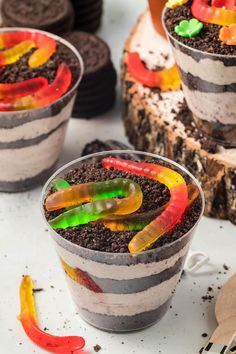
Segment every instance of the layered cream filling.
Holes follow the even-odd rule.
[[[236,71],[236,66],[225,66],[223,61],[210,59],[208,58],[202,59],[198,62],[191,57],[191,56],[184,53],[180,50],[172,46],[175,58],[175,59],[179,67],[186,73],[191,73],[192,75],[210,83],[218,85],[229,85],[235,83]]]
[[[56,248],[59,256],[72,268],[78,268],[83,271],[94,277],[101,278],[117,280],[121,280],[138,279],[140,278],[158,274],[169,268],[173,267],[178,261],[186,255],[188,251],[189,245],[187,245],[182,249],[174,255],[164,260],[157,262],[146,263],[141,263],[134,265],[118,265],[101,263],[86,259],[80,256],[70,252],[60,246],[56,243]]]
[[[189,108],[194,112],[197,117],[210,122],[219,122],[223,124],[236,124],[236,92],[213,93],[211,92],[203,92],[195,90],[191,90],[184,84],[182,84],[183,89]]]
[[[5,143],[12,142],[20,140],[27,140],[36,138],[42,135],[48,134],[49,132],[53,130],[69,118],[71,113],[72,107],[72,101],[70,101],[65,108],[62,109],[59,114],[51,117],[47,117],[42,119],[37,119],[33,121],[22,124],[22,125],[7,129],[3,128],[0,128],[0,143]]]
[[[95,293],[77,283],[67,276],[66,276],[73,299],[78,307],[99,314],[114,316],[133,316],[141,313],[158,309],[162,305],[170,298],[181,276],[181,271],[169,280],[165,281],[158,285],[141,292],[128,294]]]
[[[67,125],[68,124],[64,124],[40,143],[39,144],[27,147],[14,149],[4,149],[0,151],[0,182],[13,182],[26,179],[35,177],[43,171],[48,169],[56,162],[59,157],[64,141]]]

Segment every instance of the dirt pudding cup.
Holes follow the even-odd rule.
[[[7,192],[17,192],[30,189],[45,181],[51,175],[60,156],[63,145],[68,122],[72,111],[75,93],[81,79],[83,71],[83,64],[79,53],[70,43],[55,35],[33,29],[21,28],[1,28],[0,33],[0,45],[2,49],[0,59],[0,164],[1,168],[0,175],[0,191]],[[14,58],[13,53],[18,53]]]
[[[73,300],[80,315],[85,321],[94,326],[105,331],[124,332],[139,330],[152,325],[161,319],[168,310],[173,294],[182,272],[184,263],[194,232],[203,212],[204,204],[204,197],[201,187],[194,177],[186,170],[172,161],[150,153],[127,151],[122,150],[98,153],[77,159],[66,165],[55,173],[46,184],[42,192],[41,209],[58,253]],[[112,217],[106,216],[90,223],[77,226],[62,228],[55,228],[55,220],[61,219],[62,212],[71,212],[71,208],[56,210],[55,197],[69,192],[74,188],[94,188],[94,182],[98,194],[100,186],[108,187],[110,195],[115,191],[109,187],[119,185],[121,195],[121,186],[128,184],[130,193],[136,188],[132,196],[127,192],[125,198],[115,198],[92,201],[94,211],[97,206],[93,203],[99,203],[99,209],[104,205],[113,208],[113,203],[126,203],[126,197],[131,199],[133,204],[137,202],[141,190],[143,196],[138,210],[132,214]],[[140,175],[125,172],[105,164],[119,159],[126,163],[145,164],[154,169],[159,168],[174,174],[181,175],[186,184],[183,188],[187,190],[188,205],[177,224],[168,232],[150,245],[145,251],[134,252],[134,238],[156,219],[163,216],[163,210],[170,210],[174,191],[156,180]],[[88,202],[77,208],[88,208]],[[154,229],[154,238],[159,231]]]
[[[163,24],[177,64],[179,68],[182,82],[183,91],[189,108],[192,112],[197,126],[203,133],[227,146],[236,146],[236,87],[235,83],[236,71],[236,51],[235,46],[225,44],[220,38],[223,26],[205,22],[201,22],[203,26],[201,32],[191,38],[187,38],[180,35],[175,31],[176,27],[181,26],[181,20],[189,21],[195,18],[197,6],[193,12],[192,10],[194,1],[190,1],[186,4],[172,9],[165,9],[163,13]],[[222,9],[217,7],[217,12]],[[209,5],[208,10],[213,8]]]

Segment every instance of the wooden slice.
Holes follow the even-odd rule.
[[[214,217],[227,219],[236,224],[236,148],[227,149],[202,135],[193,122],[192,116],[186,105],[182,90],[161,93],[159,89],[150,89],[135,81],[127,72],[126,58],[128,52],[139,52],[141,58],[149,69],[169,67],[175,63],[169,46],[165,39],[155,32],[151,20],[149,11],[140,17],[125,45],[124,53],[122,61],[122,74],[123,118],[127,135],[130,141],[137,149],[156,153],[168,157],[185,166],[201,181],[205,193],[206,201],[205,215]]]

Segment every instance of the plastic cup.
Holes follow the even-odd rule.
[[[165,25],[165,9],[163,15],[163,24],[177,64],[179,68],[182,83],[182,87],[189,109],[193,112],[193,117],[199,129],[205,134],[217,140],[224,145],[232,146],[236,146],[236,89],[235,85],[236,69],[236,56],[230,55],[222,55],[201,51],[190,47],[182,43],[170,34]]]
[[[176,163],[162,157],[153,154],[126,150],[127,151],[113,151],[98,153],[77,159],[58,170],[49,180],[44,187],[41,200],[41,211],[48,227],[64,269],[67,282],[78,313],[88,323],[102,330],[113,332],[124,332],[140,330],[152,325],[161,319],[168,310],[174,291],[182,273],[183,267],[195,229],[202,215],[204,207],[204,198],[202,190],[197,180],[185,169]],[[166,162],[188,175],[190,181],[196,185],[199,190],[202,203],[202,209],[196,224],[184,235],[180,239],[162,247],[135,254],[125,253],[109,253],[91,250],[76,245],[60,236],[46,221],[43,207],[45,198],[49,191],[51,182],[54,178],[63,177],[69,171],[79,166],[85,161],[99,161],[106,156],[111,156],[134,159],[143,161],[147,159],[156,159]]]
[[[24,31],[45,33],[48,36],[63,44],[71,50],[77,59],[80,67],[80,73],[78,78],[72,88],[63,96],[51,104],[36,109],[8,112],[0,112],[0,191],[7,192],[17,192],[31,189],[47,180],[52,173],[60,156],[64,143],[68,120],[71,116],[76,91],[83,73],[83,63],[80,55],[76,49],[67,41],[53,34],[41,31],[24,28],[1,28],[0,33],[15,31]]]

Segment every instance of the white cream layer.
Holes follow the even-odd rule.
[[[224,66],[224,63],[220,60],[214,60],[206,58],[201,60],[197,63],[191,56],[186,54],[182,52],[178,49],[174,47],[172,47],[176,62],[181,69],[186,73],[190,73],[194,76],[198,77],[201,79],[214,84],[221,85],[229,85],[235,83],[236,73],[236,64],[232,67]]]
[[[187,245],[181,250],[170,258],[158,262],[154,262],[146,264],[142,263],[128,266],[124,265],[117,265],[101,263],[86,259],[79,256],[68,251],[57,244],[56,243],[56,248],[59,256],[72,268],[78,268],[86,272],[95,277],[108,279],[121,280],[136,279],[153,275],[158,274],[165,270],[174,266],[177,262],[179,260],[186,255],[188,251],[189,245]]]
[[[60,113],[54,116],[36,120],[31,122],[28,122],[19,126],[8,129],[0,128],[0,142],[6,143],[9,142],[13,142],[19,140],[26,140],[35,138],[48,133],[58,127],[62,122],[66,121],[71,114],[72,106],[73,101],[70,101],[65,108],[62,109]]]
[[[43,171],[48,169],[58,160],[61,150],[63,146],[65,135],[67,127],[67,124],[64,124],[46,139],[39,144],[27,147],[15,149],[6,149],[0,150],[0,182],[13,182],[26,179],[31,178],[38,175]]]
[[[194,112],[197,117],[210,122],[219,122],[223,124],[236,124],[236,92],[214,93],[201,92],[196,90],[191,90],[184,84],[182,84],[183,89],[189,108]]]
[[[95,293],[77,283],[67,276],[66,276],[74,301],[79,308],[82,308],[94,313],[113,316],[133,316],[147,311],[151,311],[157,309],[167,301],[171,296],[181,276],[181,271],[178,274],[156,286],[152,287],[147,290],[133,294],[129,294]]]

